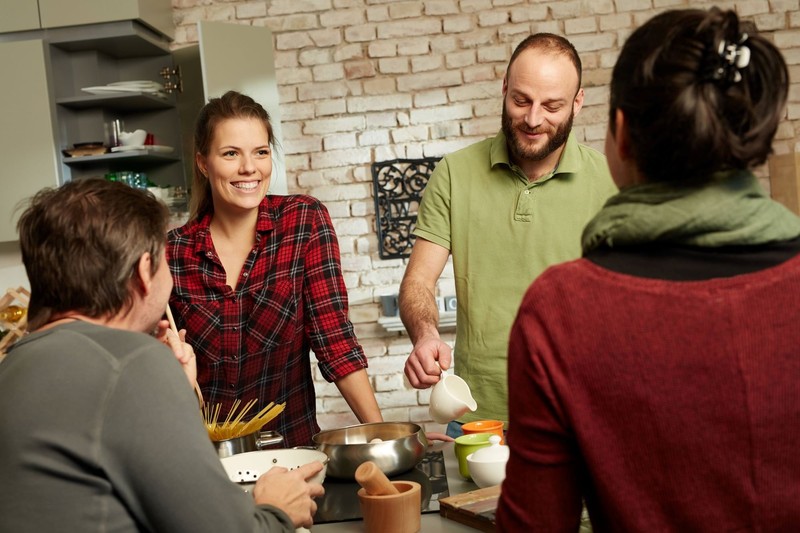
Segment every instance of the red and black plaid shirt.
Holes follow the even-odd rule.
[[[256,231],[256,243],[245,263],[235,290],[227,285],[225,271],[217,256],[209,231],[210,215],[169,232],[168,258],[175,285],[170,301],[178,327],[187,329],[187,339],[197,354],[198,380],[208,405],[221,404],[221,417],[229,413],[235,398],[245,403],[254,397],[258,402],[245,419],[249,418],[270,402],[286,403],[285,411],[265,427],[281,432],[285,446],[310,445],[313,434],[319,431],[315,413],[315,399],[309,350],[315,353],[323,378],[331,382],[368,366],[349,319],[347,295],[341,272],[338,242],[326,208],[317,200],[307,196],[287,196],[267,196],[260,205]]]

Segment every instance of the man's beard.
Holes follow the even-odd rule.
[[[566,141],[572,128],[574,116],[574,111],[570,111],[570,114],[567,120],[558,125],[554,133],[551,128],[540,127],[533,130],[528,130],[526,126],[522,122],[522,128],[530,133],[544,133],[550,135],[548,141],[545,146],[539,149],[532,148],[522,143],[516,133],[517,128],[515,128],[510,117],[507,112],[505,101],[504,100],[502,112],[502,130],[506,138],[508,147],[512,160],[518,164],[524,161],[541,161],[563,145]]]

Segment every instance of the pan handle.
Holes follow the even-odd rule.
[[[279,444],[283,441],[283,436],[277,432],[272,430],[267,430],[263,431],[259,431],[256,440],[256,446],[258,449],[262,449],[268,446]]]

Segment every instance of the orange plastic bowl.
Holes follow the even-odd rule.
[[[480,420],[478,421],[468,422],[462,425],[462,430],[464,434],[490,433],[495,434],[501,437],[501,444],[504,444],[504,425],[502,421],[496,420]]]

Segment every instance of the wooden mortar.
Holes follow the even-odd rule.
[[[359,466],[355,474],[356,481],[363,487],[357,492],[359,499],[366,533],[415,533],[421,530],[421,485],[411,481],[390,481],[380,469],[374,463],[367,461]]]

